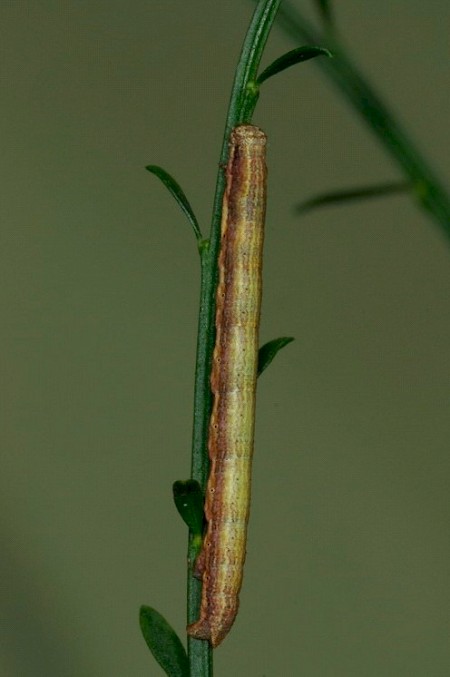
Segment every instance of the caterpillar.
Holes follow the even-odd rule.
[[[213,647],[218,646],[228,633],[237,615],[246,549],[246,537],[250,503],[251,466],[253,451],[259,322],[262,284],[261,280],[267,173],[265,161],[266,135],[257,126],[241,125],[231,131],[221,225],[221,241],[218,262],[219,277],[216,295],[216,335],[211,374],[213,405],[209,428],[208,449],[211,464],[206,492],[205,511],[207,526],[200,554],[195,564],[195,575],[202,579],[202,597],[199,619],[187,627],[189,636],[210,641]]]

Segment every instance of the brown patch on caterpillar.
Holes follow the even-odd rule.
[[[211,388],[214,398],[209,431],[208,447],[211,464],[206,493],[205,510],[207,529],[194,572],[203,580],[200,618],[187,628],[188,635],[208,641],[215,647],[225,638],[237,614],[246,548],[246,535],[250,501],[251,464],[253,447],[261,286],[262,257],[266,194],[265,134],[255,126],[241,125],[231,131],[229,159],[226,168],[226,187],[224,195],[221,228],[221,247],[218,261],[219,279],[216,295],[216,338],[211,375]]]

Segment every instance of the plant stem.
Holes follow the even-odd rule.
[[[191,477],[199,482],[204,492],[206,486],[209,464],[207,445],[208,429],[212,401],[209,380],[215,336],[215,292],[217,280],[217,261],[220,242],[220,228],[222,205],[225,182],[224,168],[228,155],[228,140],[231,129],[243,122],[249,122],[257,100],[256,78],[261,56],[281,0],[259,0],[246,35],[236,70],[226,122],[220,159],[212,217],[212,222],[209,242],[203,243],[200,248],[201,266],[201,284],[195,382]],[[213,669],[212,650],[208,642],[188,637],[188,653],[191,677],[211,677]],[[194,539],[190,536],[188,550],[187,611],[188,624],[198,618],[201,599],[201,583],[193,575],[193,567],[198,551]]]
[[[213,284],[212,268],[209,262],[208,246],[204,245],[200,250],[201,264],[201,281],[195,380],[194,403],[194,417],[192,447],[191,474],[192,479],[198,481],[204,491],[206,486],[208,467],[208,461],[206,444],[210,409],[211,409],[211,395],[209,385],[209,373],[214,337],[210,329],[211,306],[210,291]],[[193,569],[198,552],[198,545],[191,532],[189,536],[188,549],[187,591],[187,624],[194,622],[198,616],[200,605],[202,584],[193,574]],[[212,650],[208,642],[196,640],[188,635],[187,641],[189,665],[191,677],[212,677],[213,671]]]
[[[334,55],[334,59],[319,59],[318,64],[330,77],[335,84],[360,113],[380,141],[392,155],[415,186],[415,195],[420,204],[443,230],[446,236],[450,238],[450,198],[426,160],[415,146],[401,125],[365,78],[354,65],[340,41],[329,31],[324,35],[320,35],[309,23],[295,7],[285,1],[280,9],[277,20],[283,28],[296,42],[304,40],[309,44],[320,45],[324,44]]]

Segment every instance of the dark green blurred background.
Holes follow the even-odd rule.
[[[199,274],[194,238],[180,211],[160,183],[143,169],[147,163],[161,164],[181,182],[207,232],[223,125],[234,66],[253,7],[250,1],[11,1],[1,3],[2,154],[1,247],[1,577],[2,641],[0,673],[6,677],[138,677],[162,675],[140,636],[137,619],[140,603],[153,605],[183,633],[186,531],[171,502],[171,482],[188,477]],[[297,337],[260,380],[253,499],[241,613],[230,636],[216,652],[217,677],[444,677],[450,673],[447,516],[450,367],[450,248],[439,231],[405,196],[293,216],[292,205],[323,190],[400,178],[402,174],[311,61],[267,82],[253,120],[269,134],[269,191],[261,342],[283,334]],[[363,70],[372,78],[443,177],[448,173],[448,23],[450,15],[448,0],[344,0],[335,3],[340,27]],[[263,64],[295,45],[275,28]],[[312,3],[296,1],[311,11]]]

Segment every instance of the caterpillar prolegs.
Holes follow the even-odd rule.
[[[214,398],[209,430],[208,447],[211,464],[206,494],[205,509],[207,528],[201,552],[196,563],[196,573],[203,581],[200,618],[188,627],[187,632],[195,638],[209,640],[214,647],[222,641],[230,629],[237,615],[246,549],[246,536],[250,502],[251,467],[253,450],[259,324],[262,284],[261,279],[267,172],[265,160],[266,136],[259,128],[251,125],[240,125],[231,131],[221,226],[221,242],[218,262],[219,276],[216,298],[216,337],[211,375],[211,388]]]

